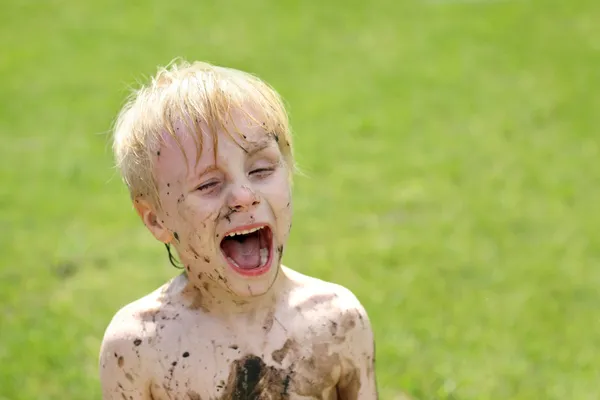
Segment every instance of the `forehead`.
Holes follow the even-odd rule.
[[[226,160],[238,153],[243,155],[257,148],[263,147],[274,141],[274,135],[267,131],[263,124],[256,118],[235,112],[226,124],[212,127],[205,123],[194,123],[190,120],[184,121],[180,120],[175,122],[162,133],[160,145],[156,154],[155,167],[155,174],[162,176],[174,176],[193,172],[211,165],[217,164],[220,158]]]

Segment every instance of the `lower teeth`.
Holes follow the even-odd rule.
[[[261,248],[260,251],[260,266],[264,266],[266,264],[268,257],[268,249],[266,248]]]

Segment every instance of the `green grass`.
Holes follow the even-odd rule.
[[[594,216],[600,200],[600,95],[600,4],[595,0],[434,1],[430,0],[297,2],[285,1],[149,1],[145,2],[52,0],[42,2],[7,0],[0,15],[0,361],[0,400],[100,399],[96,360],[102,335],[114,311],[175,275],[160,247],[138,221],[112,164],[108,131],[129,87],[178,55],[252,71],[274,85],[289,102],[299,163],[308,176],[296,178],[294,229],[284,262],[300,271],[347,286],[357,294],[369,312],[377,336],[377,369],[381,398],[395,400],[402,391],[417,399],[600,399],[600,320],[597,309],[600,302],[600,216]]]

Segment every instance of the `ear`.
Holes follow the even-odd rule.
[[[164,243],[170,243],[173,239],[173,235],[164,225],[160,220],[154,207],[149,202],[142,198],[139,197],[135,199],[134,204],[135,209],[145,225],[157,240]]]

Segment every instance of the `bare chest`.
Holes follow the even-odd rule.
[[[339,355],[332,350],[326,340],[306,332],[301,328],[274,326],[254,330],[250,327],[247,332],[236,332],[225,329],[210,329],[199,326],[168,330],[156,343],[157,361],[153,369],[151,391],[153,400],[250,400],[337,399],[335,386],[339,378],[341,369]]]

